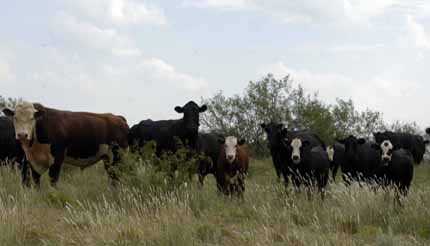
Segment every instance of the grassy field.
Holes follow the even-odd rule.
[[[329,188],[329,193],[324,203],[315,195],[314,199],[309,201],[305,193],[297,194],[291,191],[287,192],[275,179],[273,167],[270,160],[253,160],[243,202],[224,198],[217,193],[213,177],[207,177],[204,189],[199,189],[195,178],[193,182],[171,192],[158,192],[147,180],[153,180],[154,172],[146,167],[139,167],[133,182],[124,182],[123,186],[115,190],[109,188],[105,172],[100,164],[82,171],[77,169],[69,169],[62,173],[58,189],[50,188],[44,175],[41,191],[21,187],[19,172],[6,168],[0,168],[0,246],[13,245],[193,245],[328,245],[430,245],[430,167],[422,165],[416,170],[411,192],[401,208],[395,205],[392,193],[382,191],[374,192],[367,188],[360,188],[356,185],[347,188],[341,184],[332,184]]]

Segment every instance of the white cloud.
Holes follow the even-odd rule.
[[[246,9],[250,8],[253,4],[252,5],[252,1],[246,0],[184,0],[182,3],[183,6],[192,6],[200,8],[211,8],[230,9]]]
[[[66,2],[69,7],[76,8],[87,18],[89,18],[93,21],[100,23],[116,24],[120,25],[129,24],[147,24],[159,26],[165,26],[168,22],[163,10],[155,4],[147,4],[146,1],[128,0],[90,0],[92,1],[84,0],[67,0]]]
[[[12,81],[15,79],[15,75],[12,68],[11,64],[8,61],[0,59],[0,81]]]
[[[125,48],[134,45],[132,40],[125,35],[119,34],[117,30],[113,28],[101,28],[90,22],[79,19],[73,15],[63,12],[59,12],[53,20],[53,27],[55,32],[76,40],[73,41],[80,43],[93,49],[102,50],[107,50],[111,52],[124,53],[130,53],[131,51]]]
[[[160,8],[153,5],[151,6],[147,6],[141,2],[137,2],[129,0],[111,0],[110,7],[110,11],[111,17],[114,22],[121,23],[150,23],[162,26],[167,24],[167,21],[163,11]]]
[[[370,18],[383,15],[392,8],[396,7],[400,1],[398,0],[290,0],[286,1],[272,0],[234,0],[230,1],[222,0],[184,0],[184,5],[202,8],[232,9],[237,10],[247,10],[252,9],[266,14],[270,16],[274,16],[288,22],[310,22],[324,24],[328,23],[342,25],[344,21],[350,22],[367,23]]]
[[[413,16],[407,14],[406,18],[406,22],[407,36],[410,40],[417,48],[430,49],[430,33],[427,33],[425,29],[424,30],[424,26],[417,22]]]
[[[427,120],[425,115],[419,110],[410,110],[423,103],[420,94],[422,89],[419,83],[412,81],[407,81],[391,78],[384,73],[372,77],[365,80],[357,79],[336,73],[317,73],[304,69],[294,69],[282,62],[267,65],[261,68],[259,72],[259,76],[270,73],[279,78],[290,74],[295,82],[300,84],[309,92],[318,92],[320,97],[326,102],[334,103],[336,98],[348,99],[351,98],[356,104],[359,109],[363,110],[367,108],[377,110],[384,113],[388,121],[393,121],[397,120],[408,121],[415,120],[420,124],[425,125]]]

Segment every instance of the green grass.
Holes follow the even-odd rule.
[[[63,172],[57,190],[49,186],[47,176],[43,177],[41,191],[21,187],[19,172],[8,168],[0,168],[0,246],[17,245],[207,245],[328,245],[430,245],[430,165],[421,165],[416,170],[411,192],[401,207],[395,205],[393,193],[381,191],[373,192],[369,187],[361,188],[356,185],[347,188],[341,184],[331,184],[326,199],[323,203],[316,194],[314,200],[309,200],[305,193],[296,194],[291,190],[287,191],[276,181],[273,167],[269,160],[252,160],[250,168],[250,173],[247,180],[244,201],[225,198],[217,193],[213,177],[208,176],[202,190],[198,187],[196,178],[190,183],[172,191],[165,190],[160,191],[153,186],[161,179],[154,179],[154,171],[141,163],[132,179],[125,178],[122,186],[117,189],[110,188],[102,164],[83,170],[68,168]]]

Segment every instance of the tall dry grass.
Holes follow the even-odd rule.
[[[8,168],[0,168],[0,245],[149,245],[328,245],[430,245],[430,166],[423,165],[416,169],[415,177],[410,194],[401,206],[396,206],[393,193],[354,185],[346,187],[340,183],[330,185],[327,199],[322,202],[317,195],[310,201],[304,192],[297,194],[291,190],[286,191],[276,180],[270,160],[252,160],[243,201],[226,198],[218,194],[212,177],[207,178],[203,189],[198,188],[196,179],[176,189],[159,189],[166,181],[159,177],[154,167],[130,156],[124,165],[132,165],[132,177],[124,177],[121,187],[114,189],[110,188],[103,168],[100,164],[82,171],[78,169],[67,169],[63,171],[57,190],[49,186],[47,177],[43,177],[41,191],[23,188],[20,183],[19,172]]]

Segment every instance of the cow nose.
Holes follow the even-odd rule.
[[[390,160],[390,158],[388,157],[383,157],[383,162],[389,162]]]
[[[299,156],[295,155],[291,158],[295,161],[299,160]]]
[[[230,160],[231,160],[235,157],[233,155],[229,155],[226,157]]]
[[[28,138],[28,134],[24,133],[19,133],[17,134],[19,139],[27,139]]]

